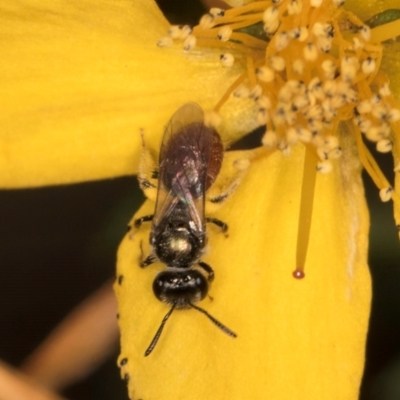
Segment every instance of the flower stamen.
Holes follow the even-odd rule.
[[[308,244],[315,181],[317,172],[328,173],[342,153],[339,141],[338,127],[341,122],[353,127],[347,131],[354,135],[361,163],[376,184],[384,201],[393,199],[396,211],[400,205],[397,194],[392,188],[364,143],[364,140],[373,141],[378,152],[400,154],[400,145],[397,139],[400,134],[400,110],[391,94],[386,76],[380,70],[383,48],[379,41],[377,28],[372,29],[356,16],[342,8],[343,0],[283,0],[279,1],[256,1],[244,6],[207,14],[193,31],[198,46],[216,47],[228,50],[232,56],[224,67],[239,61],[248,71],[240,75],[214,107],[214,111],[218,112],[231,95],[241,98],[253,99],[257,108],[257,124],[266,126],[262,144],[270,151],[278,150],[289,156],[292,147],[301,141],[306,147],[303,176],[295,275],[303,276]]]

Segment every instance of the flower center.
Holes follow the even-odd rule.
[[[293,146],[300,142],[306,146],[299,226],[296,277],[302,278],[308,244],[316,171],[326,173],[332,170],[332,161],[340,157],[342,151],[340,146],[339,127],[340,122],[348,122],[349,130],[355,137],[361,162],[379,189],[382,201],[394,200],[399,205],[398,196],[384,176],[364,142],[364,138],[375,143],[377,151],[385,153],[394,150],[394,154],[400,154],[400,147],[396,139],[400,133],[400,112],[390,91],[387,77],[379,70],[384,46],[371,40],[371,29],[357,17],[343,8],[344,0],[272,0],[253,2],[245,6],[227,10],[213,9],[200,20],[200,24],[192,30],[187,27],[171,27],[170,34],[171,38],[184,40],[184,47],[187,51],[197,45],[222,48],[227,51],[220,58],[223,67],[230,67],[235,62],[241,62],[247,67],[213,109],[217,113],[230,96],[254,99],[257,109],[257,122],[266,126],[262,144],[271,152],[279,150],[288,156]],[[400,172],[400,162],[394,170]]]

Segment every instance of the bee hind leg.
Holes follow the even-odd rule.
[[[209,282],[212,282],[214,279],[214,272],[210,265],[207,264],[207,263],[200,261],[199,260],[198,264],[207,274],[208,275],[207,278]]]
[[[212,214],[217,211],[220,206],[227,200],[240,184],[249,167],[250,163],[248,159],[244,158],[237,158],[233,154],[226,153],[226,163],[224,159],[224,163],[220,173],[215,182],[210,189],[207,196],[207,211]]]
[[[207,223],[212,223],[218,227],[220,228],[223,233],[226,233],[228,229],[228,225],[224,222],[216,218],[211,217],[207,217],[206,220]]]

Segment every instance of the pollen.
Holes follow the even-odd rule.
[[[302,190],[299,223],[299,246],[297,254],[296,276],[302,276],[306,258],[308,228],[303,227],[309,226],[315,174],[332,172],[342,161],[343,146],[349,143],[344,134],[353,136],[359,160],[376,185],[383,201],[393,200],[397,217],[396,225],[400,225],[400,192],[387,180],[366,143],[371,141],[377,152],[382,153],[393,152],[396,164],[395,172],[400,175],[400,110],[390,89],[388,78],[380,68],[384,46],[373,37],[379,35],[355,15],[345,9],[343,0],[267,0],[250,2],[240,7],[233,7],[222,12],[213,9],[201,19],[200,24],[184,39],[178,34],[183,28],[171,28],[170,40],[183,41],[187,50],[197,47],[222,49],[221,66],[231,66],[231,61],[224,62],[225,57],[235,60],[235,64],[244,66],[244,71],[230,87],[215,106],[216,113],[234,96],[237,100],[254,101],[253,117],[258,125],[266,125],[261,147],[269,157],[275,150],[289,157],[292,146],[304,146],[306,155],[302,185],[310,191]]]

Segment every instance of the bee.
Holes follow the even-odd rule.
[[[204,309],[194,304],[205,298],[208,293],[210,284],[214,278],[214,272],[211,266],[201,260],[207,243],[206,223],[212,223],[219,227],[223,233],[229,228],[226,223],[218,219],[205,217],[205,194],[215,180],[221,168],[223,157],[223,145],[220,137],[216,130],[204,124],[204,113],[196,103],[187,103],[175,112],[166,128],[160,150],[158,170],[158,184],[155,211],[153,215],[142,216],[134,221],[135,228],[139,228],[144,222],[152,222],[150,237],[151,254],[140,262],[140,266],[144,268],[158,261],[166,265],[166,269],[158,274],[153,283],[153,292],[157,299],[172,307],[163,319],[153,339],[145,352],[145,356],[149,355],[156,345],[168,319],[175,309],[193,308],[207,316],[217,327],[230,336],[236,337],[236,334],[212,316]],[[150,183],[142,179],[141,183],[142,187],[149,187]]]

